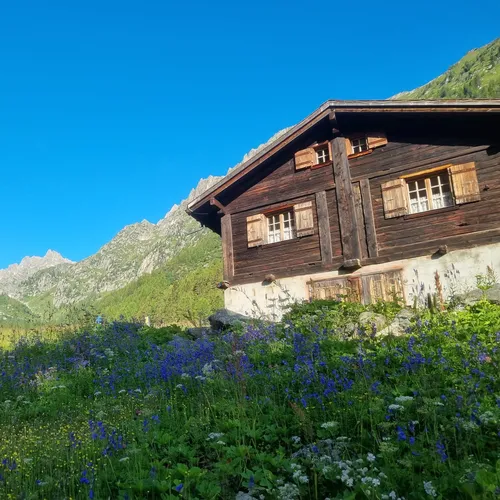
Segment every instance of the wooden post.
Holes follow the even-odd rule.
[[[326,192],[322,191],[317,193],[316,194],[316,204],[318,220],[318,224],[320,244],[322,263],[324,265],[328,265],[332,263],[333,259],[333,253],[332,248],[330,226]]]
[[[223,274],[224,280],[230,283],[234,275],[234,260],[233,251],[232,230],[231,215],[226,213],[221,219],[221,232],[223,256]]]
[[[361,259],[361,251],[359,239],[360,230],[355,211],[353,190],[345,142],[345,138],[338,137],[332,140],[333,162],[333,167],[337,199],[341,237],[342,243],[344,260]]]
[[[359,238],[361,254],[361,259],[365,259],[368,257],[367,240],[366,235],[364,230],[365,226],[365,222],[364,215],[361,190],[359,181],[352,184],[354,199],[354,206],[357,223],[360,231]]]
[[[368,179],[362,179],[360,182],[363,210],[365,225],[368,253],[370,258],[378,256],[378,247],[372,202],[370,190],[370,183]]]

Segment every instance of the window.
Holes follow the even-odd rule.
[[[297,151],[294,156],[295,162],[295,169],[298,170],[309,168],[317,166],[325,165],[331,162],[331,155],[329,143],[324,143],[312,146],[303,150]]]
[[[447,207],[480,201],[482,196],[474,161],[463,164],[439,166],[419,173],[406,175],[399,178],[387,181],[381,184],[382,197],[385,219],[393,218],[411,214],[421,213]]]
[[[369,147],[368,145],[368,141],[366,137],[360,137],[362,138],[351,139],[352,154],[356,154],[368,151]]]
[[[275,210],[265,213],[251,215],[246,217],[247,235],[247,244],[248,248],[257,247],[272,243],[290,240],[315,234],[315,213],[314,206],[312,201],[305,201],[300,203],[292,205],[284,206]]]
[[[285,212],[271,215],[267,217],[268,233],[267,243],[273,243],[293,239],[294,237],[294,215],[292,211],[287,211]]]
[[[326,146],[322,146],[315,149],[316,155],[316,162],[318,165],[326,163],[330,161],[330,157],[329,148],[327,144]]]
[[[350,137],[345,137],[346,150],[349,157],[359,155],[366,153],[371,153],[374,149],[385,146],[389,143],[384,132],[370,132],[365,134],[354,134]]]
[[[453,205],[452,197],[448,173],[446,171],[440,174],[407,182],[409,197],[409,213],[418,213],[446,207]]]

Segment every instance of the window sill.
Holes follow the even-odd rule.
[[[333,164],[333,163],[330,159],[330,161],[324,163],[313,165],[309,168],[312,170],[328,166],[332,166]]]
[[[249,250],[252,248],[259,248],[278,247],[284,245],[286,245],[292,242],[295,242],[304,238],[306,238],[310,236],[313,236],[313,234],[309,234],[311,235],[306,235],[298,237],[297,236],[291,239],[277,242],[269,243],[268,243],[254,247],[250,247]]]
[[[360,157],[365,156],[372,153],[373,151],[373,149],[368,149],[370,150],[354,154],[348,155],[348,159],[354,159]]]
[[[429,215],[433,215],[450,212],[460,209],[459,205],[454,205],[452,206],[446,207],[438,209],[430,210],[423,212],[416,213],[403,216],[404,220],[409,220],[427,216]]]

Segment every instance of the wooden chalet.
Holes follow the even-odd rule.
[[[424,300],[428,293],[451,294],[461,287],[474,286],[476,276],[490,268],[500,273],[500,100],[449,100],[445,101],[328,101],[297,125],[232,171],[222,180],[189,204],[188,212],[201,223],[222,236],[226,308],[242,313],[277,317],[287,301],[339,297],[368,303],[398,297],[409,303]]]

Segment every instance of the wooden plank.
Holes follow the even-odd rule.
[[[234,275],[234,256],[233,251],[232,228],[231,214],[225,214],[221,219],[221,234],[222,240],[223,262],[223,274],[224,280],[231,282]]]
[[[225,207],[214,197],[213,196],[210,200],[210,205],[214,205],[217,206],[222,213],[225,213]]]
[[[366,237],[365,231],[363,231],[365,224],[360,185],[359,183],[354,183],[352,187],[353,191],[354,199],[355,216],[357,221],[360,232],[358,236],[359,238],[361,253],[361,259],[365,259],[368,258],[368,253]]]
[[[320,248],[323,265],[330,265],[333,260],[333,255],[331,237],[329,216],[326,192],[322,191],[317,193],[316,194],[316,205],[318,221],[318,227],[320,242]]]
[[[326,166],[319,168],[295,171],[293,159],[283,163],[254,184],[250,184],[248,188],[237,197],[227,203],[226,208],[227,213],[235,213],[247,210],[261,209],[266,212],[268,206],[277,203],[282,203],[299,197],[313,195],[320,190],[334,189],[334,182],[332,169]]]
[[[362,179],[360,182],[360,186],[364,219],[366,237],[367,251],[370,258],[378,256],[378,250],[376,230],[373,209],[370,190],[370,184],[368,179]]]
[[[428,151],[416,152],[409,152],[407,158],[400,153],[396,157],[383,156],[385,151],[375,151],[370,157],[370,163],[365,165],[363,170],[359,169],[357,165],[353,165],[353,175],[352,179],[355,181],[365,178],[373,179],[382,175],[395,174],[399,174],[405,171],[421,169],[430,165],[442,163],[443,164],[449,164],[451,160],[459,158],[486,150],[490,146],[484,145],[474,147],[454,149],[454,151],[440,152],[447,148],[431,147],[429,145]],[[381,153],[376,159],[375,155],[380,152]]]
[[[333,162],[333,168],[334,174],[341,235],[344,260],[361,259],[361,250],[359,240],[359,229],[355,214],[353,192],[345,142],[344,137],[338,137],[332,140]]]

